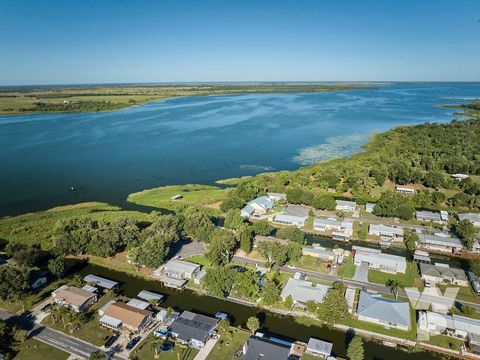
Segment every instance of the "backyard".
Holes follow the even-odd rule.
[[[235,328],[231,327],[228,331],[223,334],[217,342],[215,346],[208,356],[206,360],[220,360],[235,359],[235,354],[237,350],[242,348],[243,345],[251,333]]]
[[[130,356],[130,359],[134,360],[136,359],[140,360],[155,359],[155,347],[161,347],[161,341],[159,338],[157,343],[157,339],[151,334],[141,343],[137,346]],[[165,360],[193,360],[198,352],[198,350],[184,346],[176,343],[172,351],[168,352],[162,352],[158,359]]]

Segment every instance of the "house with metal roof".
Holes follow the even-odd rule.
[[[460,251],[463,247],[462,242],[458,238],[442,233],[438,233],[434,234],[419,234],[419,242],[418,246],[428,250],[437,251],[441,252],[454,253]]]
[[[323,261],[331,262],[335,260],[335,254],[331,251],[330,251],[323,247],[303,247],[302,250],[302,254],[306,256],[310,256],[318,258]]]
[[[397,185],[395,187],[396,192],[401,194],[414,195],[416,192],[414,188],[409,187],[405,186]]]
[[[152,300],[157,302],[158,303],[162,302],[164,298],[164,295],[153,292],[143,290],[138,293],[137,298],[144,300],[148,302],[152,301]]]
[[[468,280],[465,273],[463,269],[451,267],[447,264],[430,264],[420,263],[419,266],[422,279],[428,281],[432,283],[439,283],[446,282],[454,284],[460,286],[468,286]]]
[[[105,278],[90,274],[86,276],[85,276],[83,280],[84,282],[94,284],[99,287],[109,290],[115,288],[118,284],[119,283]]]
[[[152,272],[152,276],[158,279],[163,282],[166,286],[174,288],[182,289],[188,281],[195,277],[200,271],[200,265],[185,261],[174,259],[172,259],[167,262]]]
[[[271,200],[275,202],[278,201],[286,200],[287,199],[287,195],[283,193],[268,192],[267,195]]]
[[[458,217],[459,221],[466,220],[470,221],[474,226],[475,227],[480,227],[480,213],[465,213],[461,214],[458,214]]]
[[[336,201],[336,210],[342,211],[353,212],[357,209],[357,203],[353,201],[337,200]]]
[[[204,347],[207,341],[214,333],[216,327],[219,320],[215,318],[203,315],[188,311],[185,311],[171,323],[169,327],[170,332],[176,340],[187,345],[198,349]]]
[[[419,312],[418,325],[419,334],[427,332],[426,333],[440,334],[458,338],[467,339],[470,334],[480,336],[480,320],[468,317],[453,314],[453,315],[444,314],[428,311]]]
[[[315,218],[313,225],[314,230],[325,232],[332,232],[330,231],[340,232],[344,233],[347,238],[353,235],[353,223],[348,221],[339,221],[334,218]]]
[[[139,299],[131,298],[127,303],[127,305],[129,305],[138,309],[146,310],[147,309],[150,307],[150,303],[147,302]]]
[[[365,321],[381,325],[387,327],[400,329],[405,331],[409,330],[411,325],[410,314],[410,307],[408,303],[384,297],[378,294],[362,290],[360,294],[357,310],[357,316],[359,320]]]
[[[274,223],[280,224],[283,225],[293,225],[299,227],[299,228],[304,226],[308,217],[304,217],[291,215],[283,214],[279,214],[274,217]]]
[[[137,332],[145,328],[152,320],[153,312],[144,309],[140,309],[124,303],[118,302],[113,302],[107,307],[103,313],[104,315],[99,319],[100,325],[117,331],[122,327],[123,327],[132,332]]]
[[[292,352],[292,343],[278,339],[264,336],[262,333],[257,332],[256,334],[249,337],[243,346],[243,360],[289,360],[298,359],[298,357],[293,357]]]
[[[330,356],[332,351],[333,345],[332,343],[313,338],[310,338],[307,345],[306,352],[309,354],[320,357],[321,358],[326,359]]]
[[[86,290],[78,288],[73,286],[68,286],[64,285],[51,293],[52,298],[57,305],[66,307],[78,313],[81,313],[87,310],[93,303],[97,301],[97,295]]]
[[[269,210],[271,210],[274,206],[274,201],[267,196],[261,196],[247,203],[241,210],[241,214],[242,218],[247,219],[251,217],[258,217],[265,214]]]
[[[305,280],[301,279],[289,278],[287,282],[280,295],[283,301],[285,301],[287,297],[291,297],[294,304],[302,306],[309,301],[312,301],[317,303],[321,303],[329,290],[331,286],[320,284],[316,284],[314,287],[312,282]]]
[[[365,206],[365,211],[368,213],[372,213],[375,206],[375,204],[373,203],[366,203]]]
[[[473,289],[477,295],[480,295],[480,282],[477,277],[476,274],[471,271],[467,272],[467,277]]]
[[[378,270],[383,272],[392,273],[405,273],[406,269],[406,261],[405,257],[383,253],[378,249],[367,248],[358,246],[352,246],[352,252],[354,255],[354,261],[355,265],[359,266],[363,263],[367,263],[370,269]]]
[[[444,211],[437,212],[427,211],[416,211],[416,219],[420,221],[430,221],[440,223],[446,223],[448,220],[448,212]]]
[[[369,224],[369,235],[374,236],[393,241],[403,241],[404,234],[404,230],[402,228],[398,228],[393,226],[388,226],[381,224]]]

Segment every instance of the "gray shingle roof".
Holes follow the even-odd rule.
[[[273,341],[269,339],[257,336],[254,335],[247,339],[246,346],[247,344],[247,350],[243,357],[243,360],[286,360],[289,358],[290,350],[290,346],[285,344]]]
[[[193,313],[188,311],[184,311],[178,318],[174,320],[170,326],[170,330],[177,335],[178,339],[188,342],[192,339],[199,340],[197,341],[205,342],[208,338],[211,333],[215,328],[218,321],[217,319],[199,314]]]
[[[445,266],[439,266],[437,265],[420,263],[419,265],[421,274],[424,275],[436,277],[440,278],[453,279],[463,281],[467,281],[467,278],[463,269],[457,268],[453,268]]]
[[[360,315],[398,325],[410,327],[410,311],[408,303],[386,298],[379,295],[370,293],[366,291],[361,291],[357,311],[358,315]]]
[[[329,356],[331,353],[333,345],[332,343],[319,340],[314,338],[310,338],[307,345],[307,350],[312,351],[323,354],[327,356]]]

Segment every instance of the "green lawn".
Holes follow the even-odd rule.
[[[472,286],[464,286],[448,285],[438,284],[437,287],[444,293],[446,288],[448,287],[452,287],[460,289],[459,290],[456,299],[470,302],[479,303],[480,301],[480,296],[476,295],[471,287]]]
[[[175,211],[179,205],[201,205],[207,207],[213,215],[221,213],[217,206],[225,199],[226,193],[226,189],[222,189],[218,187],[212,186],[190,184],[188,185],[181,185],[167,186],[146,190],[136,193],[130,194],[128,197],[128,201],[142,205],[166,209]],[[182,195],[182,199],[172,201],[171,197],[178,194]]]
[[[182,260],[194,263],[200,265],[204,267],[209,267],[210,265],[208,260],[205,255],[196,255],[185,258],[182,259]]]
[[[208,356],[206,360],[219,360],[236,359],[234,355],[237,350],[242,347],[247,339],[252,333],[232,327],[228,332],[220,337],[215,346]]]
[[[417,265],[411,262],[407,262],[407,268],[405,274],[392,274],[386,273],[379,271],[370,269],[368,274],[368,278],[369,282],[375,283],[383,285],[390,279],[393,279],[398,281],[401,287],[414,287],[416,284],[416,278],[419,277],[417,270]]]
[[[349,278],[349,279],[353,278],[354,274],[355,274],[356,266],[353,261],[353,257],[348,257],[346,262],[341,265],[338,270],[338,276],[345,278]]]
[[[169,352],[161,353],[158,359],[165,360],[193,360],[198,352],[198,350],[191,348],[185,347],[177,343],[173,351]],[[130,359],[149,360],[154,358],[155,353],[152,345],[155,338],[151,333],[143,342],[141,342],[130,355]]]
[[[328,264],[318,258],[310,256],[304,255],[303,254],[298,261],[292,264],[296,266],[297,268],[302,269],[325,273],[327,273],[330,271],[326,268]]]
[[[430,336],[430,338],[427,342],[426,340],[425,343],[430,344],[448,349],[454,350],[458,350],[457,351],[461,349],[464,342],[463,340],[443,335],[437,335],[435,336]]]
[[[8,241],[13,241],[23,243],[39,243],[44,248],[50,248],[52,244],[55,227],[58,221],[72,218],[87,217],[99,220],[113,220],[123,216],[133,217],[143,221],[147,221],[151,218],[149,214],[133,211],[124,211],[119,208],[104,203],[94,202],[87,202],[74,205],[62,206],[39,212],[31,213],[10,217],[0,218],[0,237]]]
[[[68,358],[70,354],[69,354],[51,346],[39,341],[32,338],[28,338],[24,343],[20,344],[15,347],[16,354],[14,359],[19,360],[64,360]]]

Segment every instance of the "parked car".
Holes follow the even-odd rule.
[[[104,346],[107,348],[111,347],[116,341],[119,337],[120,335],[118,334],[116,334],[112,336],[105,342]]]
[[[129,341],[126,347],[126,350],[130,351],[131,350],[135,347],[135,345],[142,339],[140,338],[142,337],[138,336]]]
[[[41,312],[46,312],[50,311],[53,305],[50,303],[47,304],[41,308]]]

